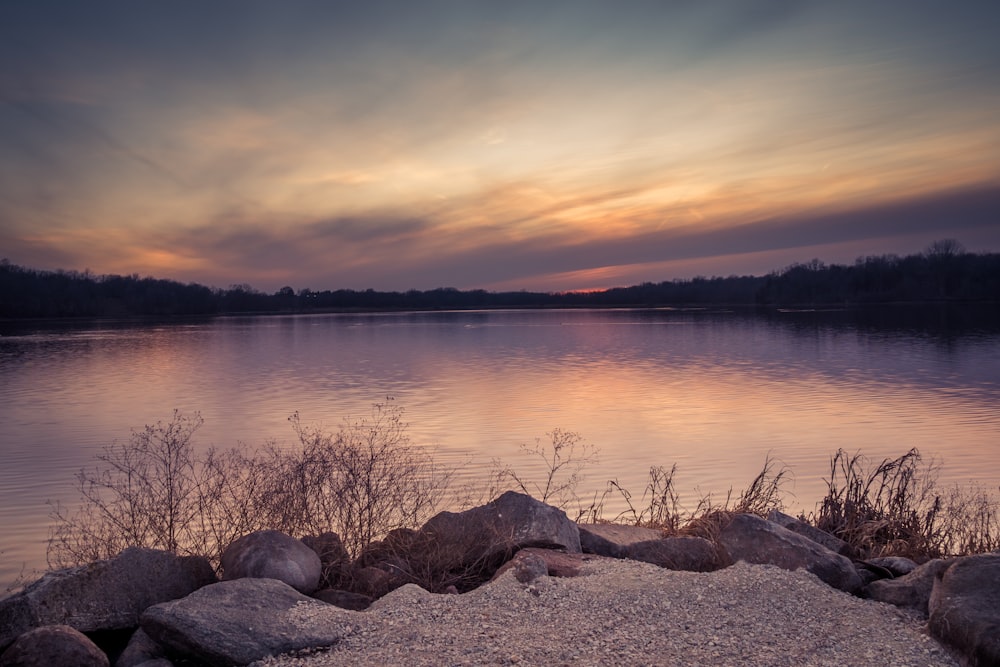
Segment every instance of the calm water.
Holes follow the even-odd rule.
[[[912,447],[943,460],[946,481],[978,480],[995,488],[1000,482],[1000,326],[949,310],[922,314],[884,309],[865,314],[844,312],[755,314],[707,310],[522,311],[247,317],[172,324],[104,323],[54,328],[0,325],[0,553],[0,590],[23,569],[43,568],[50,501],[74,502],[73,476],[105,442],[127,440],[130,429],[170,418],[172,410],[199,411],[206,422],[196,436],[200,447],[292,441],[289,414],[334,427],[344,418],[368,415],[372,404],[391,396],[405,409],[413,441],[437,448],[439,457],[461,467],[466,480],[482,476],[495,456],[522,470],[533,470],[518,448],[557,428],[576,432],[600,450],[600,463],[589,468],[583,491],[598,491],[613,477],[639,496],[649,466],[677,464],[682,500],[694,501],[700,493],[743,488],[770,454],[793,470],[787,503],[810,510],[821,497],[830,454],[841,447],[877,458],[898,456]]]

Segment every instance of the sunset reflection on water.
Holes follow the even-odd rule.
[[[932,328],[871,326],[839,314],[741,314],[722,311],[528,311],[221,318],[200,323],[85,327],[7,331],[0,337],[1,429],[6,464],[0,472],[0,583],[15,576],[22,564],[41,568],[48,529],[47,499],[73,503],[72,473],[90,464],[101,444],[128,439],[130,429],[169,419],[174,409],[201,413],[206,422],[196,436],[198,447],[258,446],[270,440],[289,445],[294,437],[286,418],[297,410],[305,422],[336,428],[344,418],[367,416],[373,403],[391,396],[404,410],[413,443],[434,447],[442,463],[459,467],[459,482],[481,481],[495,457],[532,477],[542,474],[538,464],[519,450],[557,428],[575,432],[599,450],[599,462],[587,468],[579,493],[588,500],[614,478],[640,498],[650,465],[679,466],[675,480],[683,503],[692,505],[707,492],[720,497],[749,483],[770,456],[794,475],[786,487],[788,508],[810,510],[822,496],[830,457],[839,447],[880,460],[917,448],[928,458],[941,458],[945,483],[976,480],[995,488],[1000,481],[1000,333],[987,327],[948,332]],[[619,498],[609,497],[605,511],[613,515],[625,507]]]

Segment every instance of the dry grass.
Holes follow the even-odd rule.
[[[611,480],[603,493],[595,496],[590,505],[580,509],[577,521],[596,523],[619,523],[657,529],[668,535],[677,534],[693,535],[712,538],[730,515],[737,513],[749,513],[765,516],[771,509],[783,509],[783,486],[790,476],[789,469],[768,455],[761,470],[744,490],[734,497],[733,489],[729,489],[721,501],[712,494],[700,494],[693,508],[688,509],[683,506],[675,481],[677,465],[668,468],[656,466],[650,468],[647,483],[641,496],[637,499],[616,480]],[[604,515],[608,498],[613,496],[625,502],[626,509],[611,518]]]
[[[298,444],[286,449],[271,443],[258,450],[235,449],[196,455],[191,442],[202,418],[174,413],[173,420],[136,431],[127,443],[109,445],[98,457],[97,465],[76,475],[81,502],[75,511],[56,505],[48,553],[50,566],[66,566],[112,557],[128,546],[143,546],[205,556],[218,565],[223,550],[237,537],[269,527],[297,536],[337,532],[351,558],[395,530],[418,527],[448,501],[453,471],[437,467],[432,452],[411,445],[399,409],[389,403],[376,405],[369,417],[345,421],[336,432],[303,424],[296,413],[291,420]],[[903,555],[919,561],[941,556],[979,553],[1000,549],[1000,500],[995,492],[974,485],[937,490],[938,462],[924,462],[916,449],[877,463],[839,449],[831,458],[826,495],[806,521],[848,542],[864,556]],[[555,429],[547,442],[522,447],[522,453],[545,466],[536,479],[521,474],[509,465],[495,460],[490,484],[478,486],[492,499],[511,488],[563,509],[576,505],[579,522],[613,522],[659,529],[667,533],[713,537],[734,512],[766,516],[771,509],[783,509],[784,486],[791,472],[769,455],[755,478],[737,495],[731,489],[722,496],[698,492],[692,505],[685,505],[676,483],[677,467],[651,466],[644,491],[638,497],[613,479],[586,504],[577,492],[585,469],[597,462],[597,450],[574,433]],[[434,589],[468,586],[495,565],[490,559],[453,569],[445,566],[453,556],[422,545],[429,557],[407,575]],[[612,499],[626,508],[611,516],[606,509]]]
[[[974,484],[940,490],[936,483],[941,464],[936,461],[924,461],[917,450],[912,449],[899,457],[873,462],[859,453],[852,456],[840,449],[831,458],[827,492],[814,513],[799,518],[850,543],[863,558],[887,555],[905,556],[921,562],[931,558],[989,552],[1000,549],[1000,496],[990,490]],[[708,493],[699,494],[692,508],[684,506],[676,483],[677,467],[650,467],[648,482],[638,498],[616,480],[610,480],[603,492],[594,493],[590,503],[579,507],[576,520],[587,523],[618,523],[659,529],[668,534],[696,535],[712,539],[733,513],[750,513],[765,517],[772,509],[783,510],[785,484],[792,473],[768,455],[759,474],[736,496],[731,489],[721,497]],[[625,509],[611,516],[606,509],[612,498],[624,503]]]
[[[842,449],[832,455],[826,495],[810,520],[815,526],[848,542],[865,556],[902,555],[920,561],[938,557],[986,552],[1000,548],[1000,529],[998,525],[1000,502],[996,496],[979,486],[953,487],[942,493],[936,486],[940,465],[937,461],[924,462],[918,450],[912,449],[902,456],[874,463],[859,453],[850,456]]]

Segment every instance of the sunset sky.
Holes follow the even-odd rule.
[[[6,0],[0,4],[0,257],[33,268],[148,275],[223,287],[243,282],[268,292],[281,288],[406,290],[439,287],[548,290],[591,289],[704,275],[762,274],[797,261],[851,262],[861,255],[918,252],[937,239],[955,237],[973,252],[1000,249],[1000,2],[768,0],[349,2],[327,0],[138,2]]]

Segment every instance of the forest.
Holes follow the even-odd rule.
[[[887,303],[1000,301],[1000,253],[968,253],[958,241],[947,239],[934,242],[922,253],[907,256],[887,255],[860,257],[851,265],[827,264],[816,259],[759,276],[696,277],[589,292],[499,292],[442,288],[429,290],[387,291],[340,289],[317,291],[286,286],[269,295],[246,284],[235,284],[224,289],[166,279],[128,275],[95,275],[88,271],[44,271],[16,265],[6,259],[0,260],[0,319],[125,317],[142,316],[165,317],[250,313],[580,307],[650,307],[711,305],[790,307],[842,306]]]

